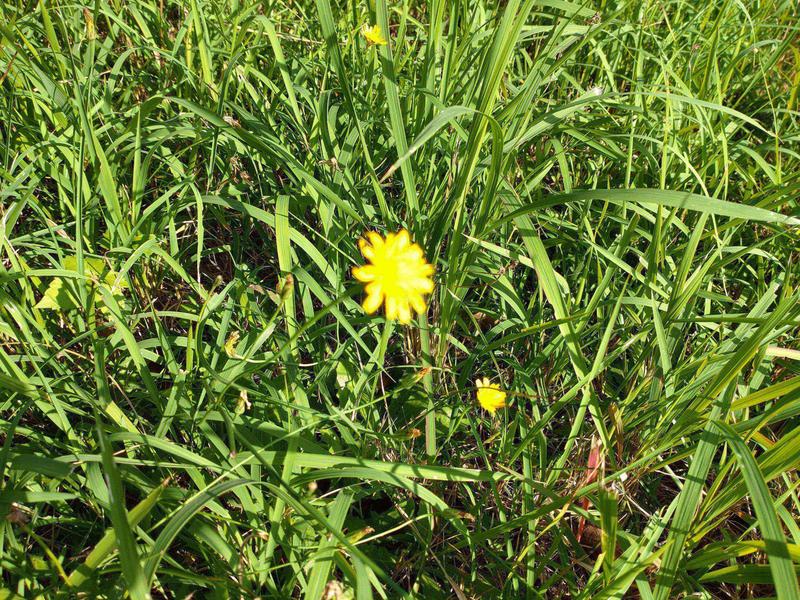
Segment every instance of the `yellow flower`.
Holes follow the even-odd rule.
[[[387,45],[387,40],[383,35],[380,26],[378,25],[371,26],[366,23],[362,24],[362,34],[366,39],[369,45],[373,44],[376,45]]]
[[[483,408],[494,415],[498,408],[502,408],[506,406],[505,402],[507,394],[498,387],[491,384],[488,378],[476,380],[477,394],[477,400]]]
[[[365,291],[367,295],[363,303],[364,310],[371,315],[385,302],[385,317],[390,320],[398,320],[402,323],[410,323],[412,316],[412,310],[418,313],[424,313],[427,307],[423,295],[432,293],[434,286],[432,278],[435,269],[425,259],[422,248],[417,243],[411,243],[407,230],[402,230],[396,233],[388,233],[385,239],[375,231],[366,233],[368,240],[361,238],[358,244],[363,255],[371,264],[353,268],[353,274],[356,279],[366,284]]]

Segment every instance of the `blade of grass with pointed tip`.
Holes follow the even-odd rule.
[[[84,583],[94,570],[113,552],[117,545],[117,535],[113,528],[108,530],[101,540],[95,545],[83,563],[70,574],[67,580],[67,584],[72,587],[77,587]],[[131,530],[135,530],[137,526],[150,512],[156,505],[162,493],[167,488],[168,480],[165,480],[162,484],[153,489],[150,494],[135,506],[128,514],[128,522]]]
[[[103,467],[108,487],[109,501],[109,513],[117,541],[122,572],[126,582],[132,600],[146,600],[150,598],[148,580],[142,567],[130,523],[130,517],[127,511],[124,491],[122,482],[118,468],[115,463],[112,450],[98,417],[96,428],[99,443],[101,450]],[[98,389],[106,386],[102,384],[103,376],[102,381],[98,380]],[[102,368],[98,364],[97,369]],[[96,354],[100,357],[101,353]]]

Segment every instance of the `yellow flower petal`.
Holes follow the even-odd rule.
[[[365,239],[361,238],[358,242],[360,250],[363,256],[369,260],[371,260],[374,255],[374,250]]]
[[[422,258],[424,255],[422,248],[417,244],[415,243],[411,245],[408,254],[409,256],[415,258]]]
[[[398,320],[399,316],[398,305],[398,300],[395,296],[391,296],[387,295],[385,303],[386,318],[390,320]]]
[[[410,308],[408,300],[402,300],[398,302],[398,314],[400,322],[406,324],[410,322],[412,317]]]
[[[433,281],[428,278],[420,278],[415,281],[415,285],[419,292],[423,294],[429,294],[433,291],[434,287]],[[432,275],[432,271],[428,276]]]
[[[383,295],[378,287],[378,290],[368,294],[364,301],[362,305],[364,310],[369,314],[375,313],[383,302]]]
[[[375,280],[376,274],[373,267],[369,265],[366,266],[354,267],[352,271],[354,277],[358,280],[365,283],[370,282]]]
[[[404,249],[409,246],[410,242],[409,235],[407,230],[402,230],[397,233],[395,240],[395,249],[399,251]],[[421,248],[420,253],[421,255]]]
[[[420,314],[424,313],[427,308],[426,304],[421,294],[417,293],[409,296],[409,300],[410,304],[414,311]]]
[[[369,242],[373,247],[374,249],[379,250],[383,249],[384,245],[385,245],[384,240],[377,232],[371,231],[366,234]]]

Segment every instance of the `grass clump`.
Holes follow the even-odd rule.
[[[797,466],[800,459],[800,216],[799,37],[794,2],[767,2],[487,1],[373,2],[202,0],[74,3],[0,0],[0,211],[0,422],[2,426],[0,560],[4,597],[263,598],[797,598],[800,538]],[[375,259],[376,238],[398,246]]]

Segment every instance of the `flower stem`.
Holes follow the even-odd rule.
[[[429,327],[426,312],[419,315],[419,322],[420,342],[422,354],[422,362],[425,373],[423,377],[423,384],[428,400],[427,412],[425,422],[425,444],[426,454],[429,460],[435,456],[437,448],[436,441],[436,421],[433,397],[433,388],[432,365],[432,358],[430,350],[430,344]]]
[[[384,367],[385,355],[388,346],[388,342],[394,327],[394,322],[387,319],[384,323],[383,329],[375,361],[375,365],[377,368],[376,376],[373,383],[370,397],[374,399],[376,388]]]

